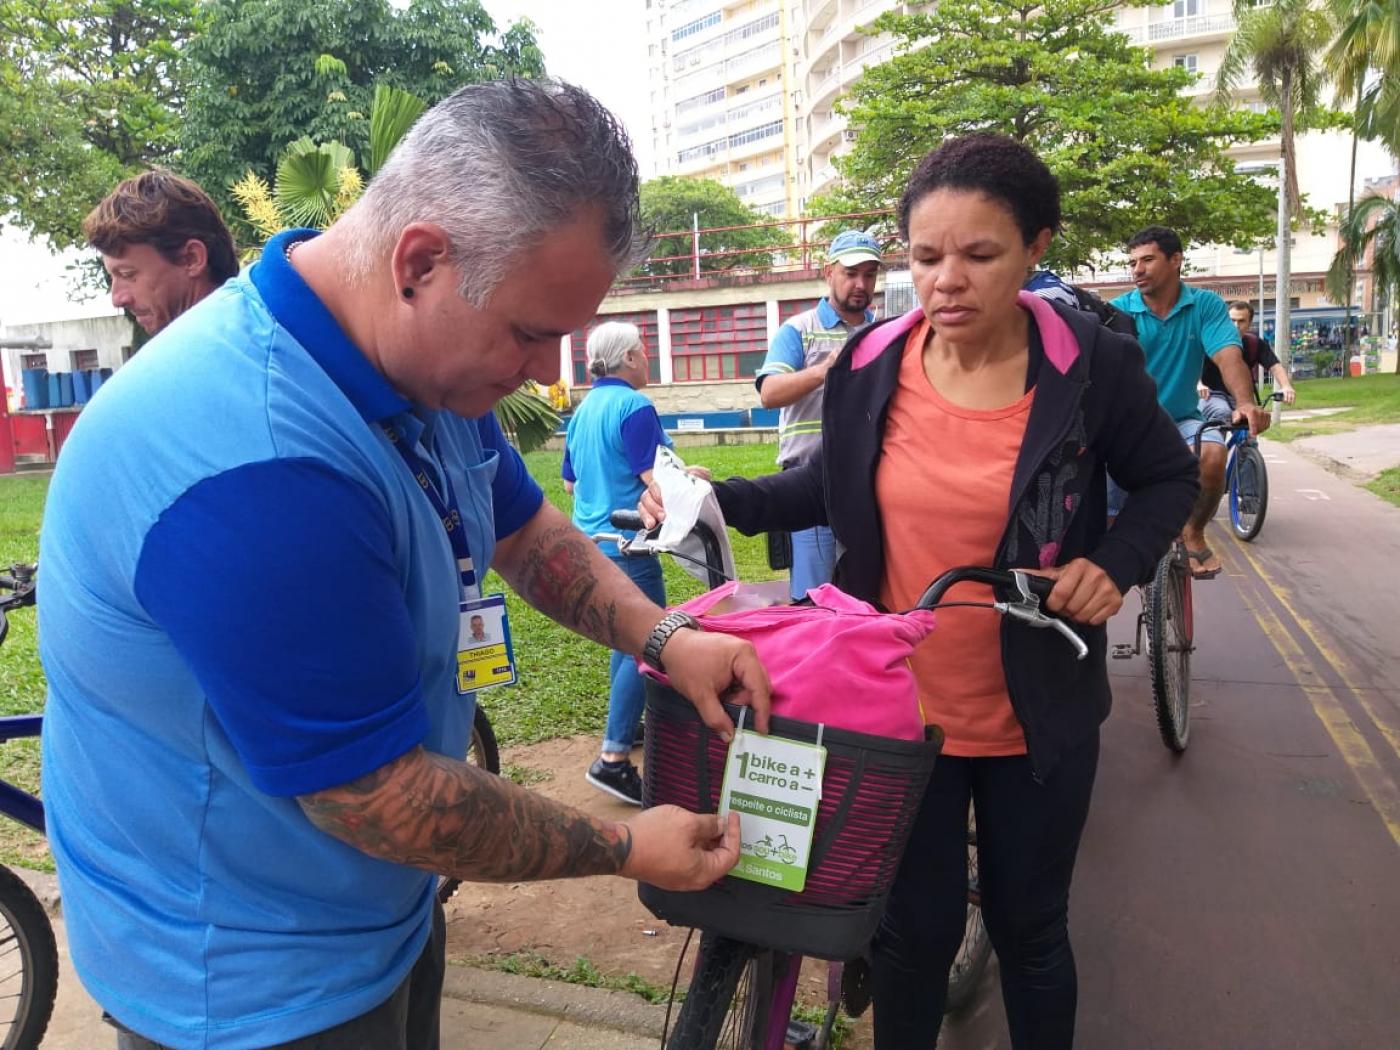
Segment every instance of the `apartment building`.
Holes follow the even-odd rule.
[[[798,213],[794,174],[796,110],[793,86],[792,25],[802,6],[789,0],[646,0],[649,44],[650,97],[656,173],[711,178],[730,186],[751,207],[776,217]]]
[[[885,60],[894,52],[894,39],[859,32],[882,13],[910,6],[893,0],[646,0],[649,32],[655,172],[712,177],[734,188],[746,202],[773,216],[795,217],[803,213],[809,198],[835,185],[834,159],[850,147],[853,136],[835,105],[868,66]],[[1201,75],[1190,92],[1201,97],[1212,91],[1221,59],[1236,27],[1230,0],[1171,0],[1153,7],[1120,9],[1117,23],[1133,42],[1152,49],[1156,67],[1179,66]],[[1187,262],[1198,279],[1211,278],[1222,294],[1259,301],[1272,312],[1274,292],[1267,279],[1277,265],[1271,248],[1241,252],[1225,245],[1193,249]],[[1304,134],[1299,141],[1299,181],[1310,205],[1335,215],[1348,199],[1350,140],[1345,133]],[[1323,295],[1322,280],[1336,246],[1335,224],[1320,232],[1298,231],[1293,239],[1291,298],[1303,322],[1333,323],[1340,310]],[[1278,141],[1270,140],[1236,148],[1236,159],[1270,180],[1277,165]],[[1379,147],[1362,145],[1357,181],[1393,172],[1395,164]],[[1257,93],[1246,90],[1239,104],[1262,109]],[[1110,270],[1097,276],[1109,286],[1126,274]],[[1263,296],[1259,291],[1259,272],[1266,277]]]

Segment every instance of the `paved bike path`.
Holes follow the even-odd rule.
[[[1400,511],[1277,444],[1264,443],[1274,495],[1260,540],[1246,548],[1212,525],[1210,541],[1226,562],[1225,575],[1195,588],[1197,617],[1191,747],[1176,759],[1158,741],[1144,659],[1112,662],[1116,709],[1104,729],[1100,774],[1072,894],[1071,924],[1081,982],[1077,1046],[1085,1049],[1234,1047],[1395,1047],[1400,1019],[1400,686],[1396,640],[1400,633]],[[972,1014],[948,1025],[941,1048],[1009,1047],[997,991],[989,979]],[[1132,595],[1110,629],[1115,642],[1129,638],[1139,601]]]
[[[1274,496],[1260,540],[1246,548],[1212,525],[1210,540],[1225,560],[1226,574],[1195,589],[1197,618],[1190,750],[1175,758],[1158,741],[1144,658],[1113,662],[1114,710],[1103,732],[1103,758],[1071,899],[1071,926],[1079,970],[1078,1046],[1085,1050],[1162,1047],[1395,1047],[1400,1005],[1400,688],[1396,646],[1400,620],[1400,511],[1271,441],[1265,444]],[[1009,1046],[994,980],[988,980],[977,1008],[945,1029],[945,1050]],[[1139,603],[1132,595],[1111,627],[1114,642],[1129,638]]]

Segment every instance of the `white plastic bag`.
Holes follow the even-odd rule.
[[[708,481],[687,472],[685,463],[669,448],[658,446],[654,460],[653,479],[660,489],[666,516],[656,541],[659,548],[687,556],[675,560],[687,571],[709,587],[712,583],[704,566],[706,553],[700,540],[692,531],[697,521],[704,523],[713,531],[719,544],[722,559],[718,568],[731,580],[736,573],[732,549],[725,524],[713,488]],[[703,564],[695,564],[689,557]]]

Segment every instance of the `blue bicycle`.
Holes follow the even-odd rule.
[[[0,865],[0,1047],[4,1050],[36,1050],[51,1018],[58,987],[58,955],[53,931],[45,909],[26,884],[11,870]],[[15,564],[8,573],[0,573],[0,645],[8,633],[8,611],[35,603],[35,566]],[[38,798],[0,779],[0,812],[41,833],[45,831],[43,807]],[[0,742],[40,735],[42,715],[0,716]]]
[[[1268,503],[1268,478],[1264,459],[1256,438],[1250,436],[1248,428],[1244,425],[1228,429],[1222,425],[1221,429],[1226,431],[1228,455],[1226,478],[1229,514],[1232,531],[1242,541],[1251,542],[1258,536],[1264,522]],[[1283,392],[1274,392],[1268,400],[1283,401]]]

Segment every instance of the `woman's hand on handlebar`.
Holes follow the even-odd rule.
[[[642,517],[645,528],[649,531],[665,520],[665,515],[660,487],[656,482],[652,481],[645,487],[637,508]]]
[[[1086,558],[1076,558],[1065,565],[1042,570],[1024,570],[1030,574],[1043,576],[1055,580],[1055,585],[1044,604],[1048,611],[1069,620],[1093,626],[1101,625],[1118,612],[1123,603],[1123,596],[1106,572],[1100,567]]]
[[[689,699],[707,726],[727,742],[732,739],[734,727],[720,700],[752,708],[752,726],[761,732],[768,732],[771,684],[752,644],[728,635],[700,630],[681,629],[670,635],[663,651],[666,673],[673,688]]]

